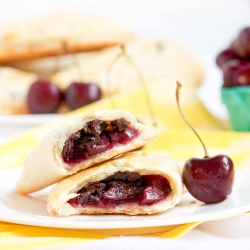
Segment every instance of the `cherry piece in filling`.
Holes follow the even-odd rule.
[[[63,148],[62,155],[64,162],[70,164],[79,163],[80,161],[88,159],[93,156],[97,154],[113,148],[114,146],[119,145],[124,145],[130,141],[134,138],[139,134],[138,130],[132,127],[128,122],[122,118],[109,122],[107,122],[96,119],[88,122],[82,129],[73,134],[67,139]]]
[[[166,198],[171,191],[170,185],[167,179],[159,175],[141,175],[135,172],[130,172],[118,172],[104,180],[97,182],[88,183],[85,187],[78,191],[79,196],[69,200],[68,202],[74,207],[79,207],[92,206],[99,207],[107,209],[114,209],[117,205],[122,204],[136,203],[140,205],[151,205],[155,203],[159,202]]]

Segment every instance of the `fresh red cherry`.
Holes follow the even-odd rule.
[[[248,61],[241,60],[237,59],[235,59],[224,63],[221,68],[223,72],[223,86],[226,87],[233,87],[243,85],[249,85],[246,83],[249,73],[250,75],[250,62]]]
[[[231,47],[227,49],[220,52],[216,58],[216,63],[219,68],[221,68],[224,63],[229,61],[230,60],[235,59],[239,59],[239,57],[234,48]]]
[[[222,68],[223,76],[223,86],[226,87],[230,87],[235,86],[235,80],[234,82],[236,72],[237,72],[241,62],[240,60],[234,59],[236,60],[231,60],[223,64],[221,70]]]
[[[250,58],[250,27],[247,27],[241,30],[237,39],[234,44],[235,49],[241,58]]]
[[[233,185],[234,179],[234,166],[232,160],[228,156],[224,155],[218,155],[213,157],[209,157],[205,146],[203,142],[200,137],[186,119],[182,112],[180,108],[179,101],[179,93],[181,86],[181,84],[177,82],[177,87],[176,94],[177,104],[181,115],[185,121],[197,136],[200,141],[201,142],[205,152],[205,158],[192,158],[186,161],[184,165],[182,174],[183,176],[183,181],[187,189],[192,196],[197,199],[205,203],[213,203],[217,202],[222,201],[231,193]]]
[[[27,101],[28,107],[31,113],[37,114],[50,113],[54,113],[58,108],[63,98],[63,94],[61,93],[59,88],[56,84],[49,82],[50,81],[40,79],[33,83],[30,87],[28,91],[27,97]]]
[[[235,86],[245,86],[250,85],[250,61],[248,64],[243,67],[240,67],[236,73],[235,76]]]
[[[213,203],[218,202],[223,200],[231,193],[233,184],[234,176],[234,168],[232,160],[228,156],[224,155],[217,155],[217,156],[200,159],[201,158],[192,158],[186,161],[184,165],[183,174],[183,181],[188,191],[197,199],[206,203]]]
[[[91,83],[80,83],[74,82],[66,89],[65,96],[65,100],[68,105],[71,109],[76,109],[101,99],[101,91],[98,85]]]

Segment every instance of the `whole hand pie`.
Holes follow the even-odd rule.
[[[33,82],[39,78],[36,74],[8,67],[0,67],[0,89],[1,87],[0,96],[0,114],[26,114],[30,112],[28,108],[26,99],[28,90]]]
[[[56,12],[46,16],[27,19],[16,20],[7,22],[2,22],[0,25],[0,62],[3,63],[13,61],[36,58],[48,56],[55,56],[63,54],[97,50],[106,47],[115,45],[128,40],[134,36],[133,33],[125,29],[118,27],[113,23],[105,18],[78,12],[68,12]]]
[[[140,71],[147,83],[164,79],[171,77],[175,77],[174,86],[175,86],[177,80],[181,82],[185,82],[190,88],[195,89],[199,87],[204,78],[204,69],[202,64],[193,53],[183,46],[170,40],[163,38],[149,38],[145,39],[134,39],[124,44],[126,53],[133,61],[136,66]],[[52,80],[59,85],[61,89],[65,89],[73,82],[89,82],[98,84],[104,94],[109,94],[110,92],[113,94],[126,91],[132,87],[141,86],[142,84],[138,75],[133,65],[125,57],[121,57],[117,62],[110,73],[110,78],[109,89],[107,85],[107,73],[114,60],[121,51],[120,47],[114,46],[98,51],[77,54],[78,61],[80,65],[75,65],[66,68],[52,75]]]
[[[17,191],[23,194],[27,194],[38,190],[57,182],[62,179],[68,176],[90,167],[98,163],[103,162],[123,153],[134,150],[141,147],[156,136],[154,129],[137,122],[134,116],[128,112],[119,110],[99,110],[87,114],[83,117],[71,121],[56,129],[43,138],[40,142],[31,152],[26,159],[20,179],[17,184]]]
[[[77,214],[103,214],[107,213],[114,214],[126,214],[130,215],[145,214],[152,214],[165,211],[173,207],[180,202],[183,188],[179,164],[175,159],[171,158],[165,153],[147,153],[140,151],[129,153],[115,159],[101,163],[93,167],[80,172],[61,181],[50,191],[47,208],[49,213],[61,216],[67,216]]]

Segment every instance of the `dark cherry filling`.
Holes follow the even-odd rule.
[[[101,181],[97,182],[91,182],[85,185],[82,189],[78,191],[79,196],[76,197],[69,200],[68,203],[74,207],[94,206],[109,209],[115,209],[116,205],[121,204],[136,203],[140,205],[151,205],[160,201],[166,198],[171,191],[170,185],[167,179],[160,175],[141,175],[135,172],[122,172],[118,171],[113,175]]]
[[[134,138],[139,134],[138,130],[132,127],[125,119],[121,118],[113,121],[102,121],[97,119],[90,121],[80,130],[73,134],[67,139],[65,143],[62,152],[62,156],[65,163],[71,164],[80,162],[80,161],[88,159],[92,156],[105,151],[112,148],[116,145],[121,144],[123,145],[130,141]]]

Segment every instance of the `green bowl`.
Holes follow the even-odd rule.
[[[224,87],[221,88],[221,96],[222,102],[226,105],[228,112],[232,129],[236,131],[250,131],[250,86],[240,86],[238,87],[232,87],[228,88]]]

